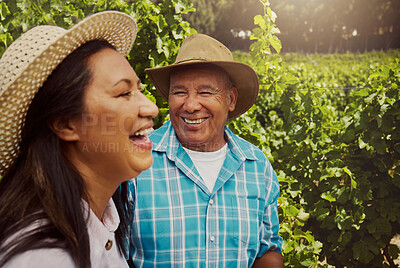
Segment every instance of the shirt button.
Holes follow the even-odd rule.
[[[211,236],[210,239],[211,243],[212,242],[215,240],[215,236]]]
[[[106,251],[107,250],[110,250],[111,249],[113,244],[112,240],[108,240],[105,246]]]
[[[209,199],[209,203],[211,206],[214,202],[212,198],[210,201]]]

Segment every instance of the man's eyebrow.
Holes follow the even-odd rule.
[[[170,90],[185,89],[186,89],[186,87],[182,85],[178,85],[176,86],[170,87]]]
[[[220,88],[216,87],[213,87],[209,85],[201,85],[196,89],[201,90],[208,90],[216,92],[221,91]]]
[[[204,89],[214,89],[212,90],[218,89],[214,87],[209,85],[201,85],[197,88]]]

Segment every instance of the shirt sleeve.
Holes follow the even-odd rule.
[[[62,268],[72,268],[76,266],[71,256],[64,249],[40,249],[30,250],[15,256],[2,267],[5,268],[18,268],[22,267],[41,268],[55,268],[53,267]]]
[[[282,245],[282,239],[279,233],[279,218],[277,206],[278,199],[280,191],[279,186],[279,182],[275,173],[271,166],[266,170],[266,196],[264,212],[261,231],[260,236],[260,250],[257,257],[262,257],[266,251],[273,250],[277,252],[282,253],[281,249]]]

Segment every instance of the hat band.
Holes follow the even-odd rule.
[[[179,64],[192,61],[210,61],[204,58],[191,58],[193,59],[180,60],[182,61],[175,62],[175,64]]]

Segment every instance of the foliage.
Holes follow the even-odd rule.
[[[167,105],[154,88],[146,85],[151,85],[150,81],[145,75],[144,68],[166,65],[173,62],[183,39],[188,35],[197,32],[189,26],[188,22],[182,19],[182,15],[194,10],[188,0],[168,0],[157,3],[147,0],[124,1],[120,0],[71,0],[67,1],[57,0],[9,0],[5,2],[0,2],[0,55],[16,38],[29,29],[37,25],[43,24],[56,25],[65,28],[69,28],[88,15],[105,10],[117,10],[128,14],[136,19],[138,28],[137,38],[129,56],[129,60],[148,91],[148,96],[152,98],[160,108],[161,112],[156,121],[156,126],[160,126],[163,122]]]
[[[249,127],[257,129],[253,133],[262,133],[258,142],[266,151],[279,175],[282,192],[281,202],[283,220],[281,232],[286,232],[285,216],[294,211],[304,216],[301,229],[311,231],[314,236],[313,241],[323,242],[322,250],[319,254],[321,262],[325,257],[329,264],[339,267],[381,267],[399,257],[400,250],[397,245],[390,244],[391,239],[400,231],[400,132],[398,127],[400,123],[400,51],[393,50],[387,52],[323,55],[307,55],[291,54],[283,56],[281,64],[275,69],[267,69],[275,79],[266,80],[269,86],[263,85],[257,103],[244,117],[249,121],[257,121],[251,123]],[[254,66],[259,62],[259,56],[255,57],[244,53],[235,53],[235,57]],[[294,262],[289,263],[286,255],[285,262],[288,267],[302,267]],[[273,55],[269,57],[269,63],[276,61],[277,56]],[[241,118],[230,124],[240,127]],[[292,239],[285,242],[294,243],[294,248],[300,245]],[[297,209],[288,208],[287,202],[291,202]]]
[[[284,239],[283,250],[286,267],[303,267],[318,266],[325,259],[330,264],[339,267],[381,267],[397,258],[400,252],[398,246],[390,244],[391,239],[400,231],[400,131],[398,127],[400,123],[400,51],[394,51],[357,54],[314,55],[310,56],[295,54],[281,56],[271,53],[271,45],[279,53],[280,43],[272,36],[280,31],[275,26],[275,14],[269,9],[268,2],[263,1],[265,8],[264,16],[255,16],[255,23],[260,27],[253,30],[252,38],[256,41],[251,47],[251,54],[235,52],[235,58],[251,65],[259,73],[260,93],[256,103],[247,113],[229,124],[230,128],[243,137],[262,148],[271,161],[278,174],[281,187],[280,207],[281,227],[280,233]]]
[[[324,244],[323,253],[331,264],[357,266],[368,264],[373,266],[382,265],[383,259],[381,252],[389,243],[391,238],[399,231],[399,223],[400,207],[392,204],[399,204],[399,188],[395,178],[390,176],[398,164],[399,156],[394,147],[400,140],[395,134],[398,130],[395,126],[399,119],[399,110],[395,111],[399,102],[399,91],[388,88],[380,83],[389,83],[396,88],[400,84],[398,62],[394,65],[384,67],[392,76],[388,75],[385,80],[373,79],[374,74],[380,73],[380,67],[371,70],[372,74],[355,89],[331,91],[300,83],[296,87],[296,91],[284,92],[280,110],[283,112],[284,130],[291,139],[276,151],[280,158],[286,159],[280,166],[287,175],[295,177],[298,183],[289,187],[301,191],[300,197],[306,202],[306,210],[310,212],[310,220],[307,225]]]
[[[248,0],[244,1],[240,0],[191,0],[197,12],[190,13],[184,16],[193,26],[198,32],[206,34],[216,38],[232,50],[237,49],[248,50],[250,44],[249,33],[254,26],[253,21],[254,16],[261,13],[263,6],[258,0]]]
[[[282,91],[289,85],[298,80],[289,75],[285,76],[282,67],[282,60],[280,56],[275,54],[271,56],[271,48],[279,52],[282,45],[276,35],[279,31],[275,24],[276,16],[274,12],[270,8],[268,0],[260,0],[264,7],[264,15],[256,15],[253,22],[259,27],[254,29],[251,38],[255,41],[251,46],[250,63],[248,59],[247,61],[255,70],[259,74],[260,87],[260,91],[270,93],[268,94],[260,94],[255,105],[245,114],[229,123],[229,127],[237,134],[261,148],[273,163],[276,155],[274,148],[285,142],[288,137],[283,128],[281,121],[277,124],[271,124],[266,128],[264,117],[269,115],[276,120],[280,119],[272,110],[268,112],[269,107],[279,107],[280,97]],[[317,266],[318,260],[318,255],[321,250],[322,244],[314,238],[313,234],[304,226],[310,215],[303,207],[305,204],[303,200],[299,200],[295,198],[299,193],[290,191],[290,186],[298,181],[295,178],[288,176],[282,171],[276,170],[280,181],[281,193],[279,200],[280,232],[284,242],[282,249],[285,263],[285,267],[313,267]],[[236,60],[246,60],[239,56],[243,54],[235,53]],[[276,163],[272,165],[276,168]]]

